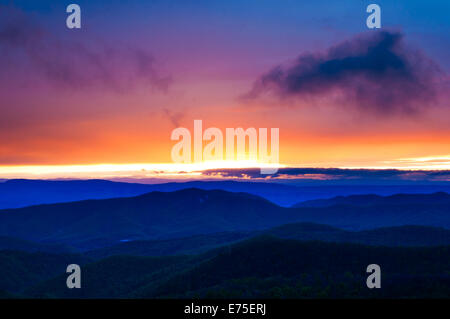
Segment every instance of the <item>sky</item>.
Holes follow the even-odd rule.
[[[448,1],[292,1],[288,0],[166,1],[79,1],[4,1],[0,2],[0,178],[31,177],[85,177],[128,174],[147,175],[155,171],[171,175],[213,168],[211,164],[186,166],[173,164],[170,151],[176,142],[169,138],[176,127],[185,127],[192,131],[194,120],[202,120],[203,127],[232,128],[279,128],[279,158],[282,167],[353,168],[450,169],[450,98],[449,94],[450,6]],[[67,29],[65,6],[75,2],[81,6],[82,29]],[[381,29],[368,30],[366,7],[373,2],[381,7]],[[222,164],[226,167],[246,167],[247,162]]]

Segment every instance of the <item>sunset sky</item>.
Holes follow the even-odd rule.
[[[171,150],[175,142],[170,139],[172,130],[183,126],[193,131],[194,120],[202,120],[204,128],[280,128],[280,162],[284,167],[389,168],[450,170],[450,42],[449,1],[375,1],[382,9],[382,29],[370,31],[366,25],[366,6],[374,1],[231,0],[227,1],[103,1],[95,0],[49,1],[23,1],[0,1],[0,142],[0,178],[31,177],[98,177],[150,171],[163,171],[168,174],[214,168],[210,165],[185,167],[172,165]],[[82,30],[67,29],[65,7],[71,3],[80,4],[82,13]],[[231,167],[245,167],[247,163],[226,163]]]

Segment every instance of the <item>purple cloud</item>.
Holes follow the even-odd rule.
[[[127,90],[139,86],[166,91],[171,81],[170,77],[160,75],[155,65],[155,59],[148,51],[139,48],[111,46],[87,41],[65,41],[33,21],[31,17],[16,8],[6,6],[2,6],[0,12],[0,69],[12,68],[17,71],[26,67],[26,72],[38,75],[39,78],[58,88],[69,88],[74,89],[97,88],[119,91]]]

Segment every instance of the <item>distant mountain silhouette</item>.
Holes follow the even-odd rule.
[[[271,182],[218,181],[197,181],[154,184],[148,184],[117,182],[102,180],[60,180],[56,181],[44,180],[30,180],[19,179],[0,182],[0,209],[24,207],[32,205],[68,202],[92,199],[102,199],[137,196],[154,191],[170,192],[190,188],[209,190],[219,189],[234,192],[244,192],[263,197],[281,206],[290,206],[302,201],[327,198],[341,195],[362,194],[369,194],[390,195],[398,193],[431,193],[441,191],[450,192],[450,185],[437,184],[421,185],[414,184],[406,185],[323,185],[297,186]]]
[[[327,207],[337,205],[352,205],[361,206],[384,205],[399,205],[404,204],[408,205],[419,204],[438,204],[443,205],[445,204],[450,205],[450,194],[443,192],[438,192],[431,194],[397,194],[389,196],[382,196],[373,194],[365,195],[361,195],[339,196],[328,199],[320,199],[301,202],[294,205],[291,207]]]
[[[441,298],[450,296],[450,278],[448,271],[450,264],[450,247],[417,248],[392,248],[318,242],[301,242],[294,240],[279,239],[268,236],[262,236],[218,249],[196,256],[160,257],[114,256],[83,266],[84,282],[83,289],[67,289],[65,285],[66,275],[62,274],[26,289],[23,294],[29,297],[86,298],[193,298],[351,298],[372,297],[391,298],[432,297]],[[373,263],[381,265],[383,272],[382,283],[383,289],[366,289],[366,266]]]
[[[0,211],[0,235],[19,238],[42,243],[55,243],[73,246],[79,249],[86,250],[108,246],[121,241],[138,240],[155,240],[186,237],[196,235],[224,232],[238,232],[262,230],[287,223],[302,222],[320,223],[349,230],[360,230],[391,226],[416,225],[450,228],[450,208],[445,199],[449,194],[436,194],[428,196],[409,195],[415,199],[411,205],[403,195],[399,197],[394,196],[386,203],[360,206],[356,205],[337,205],[326,207],[310,207],[286,208],[278,206],[258,196],[242,193],[234,193],[217,190],[208,191],[196,189],[187,189],[169,193],[155,192],[135,197],[85,201],[35,206]],[[429,201],[435,197],[439,197],[441,201]]]
[[[135,196],[155,190],[152,185],[125,183],[120,183],[103,180],[81,180],[61,181],[31,180],[18,179],[14,180],[10,180],[0,183],[0,208],[15,208],[41,204],[65,202],[77,201],[89,199],[103,199],[107,198]]]
[[[136,197],[85,201],[34,206],[0,211],[0,235],[20,238],[33,241],[73,245],[79,248],[87,247],[104,246],[111,242],[136,239],[162,239],[225,231],[240,231],[262,229],[292,220],[293,210],[279,207],[266,200],[256,196],[242,193],[232,193],[218,190],[210,191],[195,189],[187,189],[170,193],[154,192]]]
[[[220,189],[235,192],[245,192],[257,195],[262,196],[278,204],[289,206],[301,199],[304,191],[294,186],[272,183],[239,182],[235,181],[202,181],[180,182],[157,184],[147,184],[116,182],[104,180],[79,180],[59,181],[37,180],[9,180],[5,182],[0,182],[0,209],[5,208],[15,208],[28,206],[32,205],[58,203],[94,199],[101,199],[136,196],[155,191],[170,192],[190,188],[196,188],[208,190]]]

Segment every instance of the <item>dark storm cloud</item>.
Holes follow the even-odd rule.
[[[121,91],[140,86],[145,86],[162,90],[167,90],[171,79],[166,76],[162,76],[157,72],[153,56],[145,50],[139,48],[112,46],[99,43],[92,43],[87,36],[80,41],[73,40],[65,41],[33,21],[32,17],[19,10],[12,7],[2,6],[0,12],[0,67],[4,70],[8,68],[27,67],[26,73],[35,74],[41,79],[59,88],[94,88]],[[16,75],[23,78],[23,74]]]
[[[298,57],[291,66],[277,66],[257,80],[252,90],[244,97],[250,99],[260,97],[266,93],[270,92],[282,97],[309,98],[331,96],[340,98],[339,102],[351,104],[361,109],[384,113],[395,111],[416,111],[434,99],[435,90],[433,82],[438,70],[436,65],[419,52],[406,47],[403,42],[403,36],[400,32],[379,31],[375,32],[371,31],[330,48],[324,53],[307,53]]]
[[[210,177],[219,177],[243,179],[277,179],[320,180],[375,181],[410,181],[414,180],[433,181],[446,181],[450,180],[450,171],[426,171],[414,170],[414,171],[390,169],[379,169],[375,170],[367,169],[348,169],[326,168],[280,168],[277,173],[268,175],[262,174],[260,168],[232,169],[214,169],[202,171],[202,175]]]

